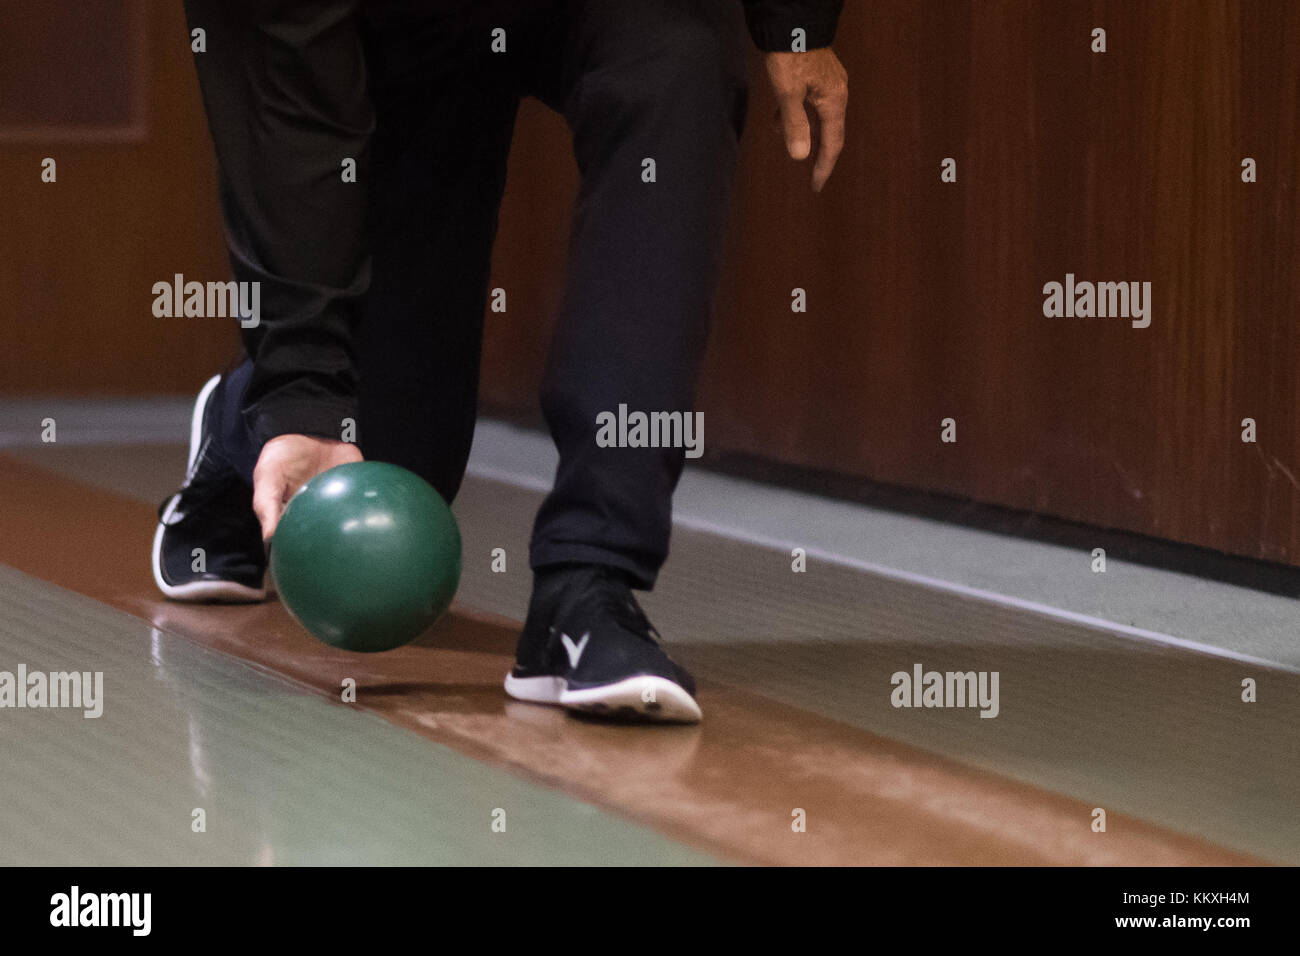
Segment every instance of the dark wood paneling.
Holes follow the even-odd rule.
[[[80,85],[102,73],[69,71],[65,64],[29,64],[53,87],[74,92],[101,108],[92,114],[105,122],[83,126],[92,113],[59,117],[57,108],[18,141],[0,139],[0,394],[148,394],[191,391],[238,351],[234,324],[222,319],[159,319],[152,316],[152,285],[179,273],[198,281],[225,280],[229,275],[215,193],[215,167],[199,97],[181,4],[168,2],[144,4],[144,18],[129,35],[109,30],[95,38],[105,69],[125,67],[124,86],[140,89],[144,104],[123,127],[112,95],[100,103],[101,90]],[[39,37],[50,31],[82,40],[83,5],[39,3],[5,11],[3,29],[11,41],[24,36]],[[57,183],[41,182],[41,162],[47,156],[57,161]],[[10,64],[0,63],[7,83],[15,76]],[[119,5],[128,21],[134,2]],[[113,5],[94,4],[101,14]]]
[[[1294,564],[1300,562],[1300,378],[1300,246],[1296,189],[1300,175],[1300,5],[1290,0],[924,0],[849,2],[837,44],[851,81],[848,151],[824,195],[808,195],[805,170],[788,163],[768,126],[772,103],[757,69],[730,254],[701,392],[711,448],[950,494]],[[484,394],[489,404],[525,416],[535,413],[535,388],[553,282],[538,275],[562,241],[565,220],[559,190],[531,190],[524,179],[555,180],[562,129],[555,119],[530,113],[522,123],[494,281],[517,289],[510,316],[490,316]],[[1142,330],[1121,319],[1049,319],[1042,316],[1042,285],[1069,273],[1082,279],[1153,282],[1153,322]],[[938,164],[947,155],[959,161],[957,184],[941,184]],[[1248,155],[1259,161],[1259,183],[1242,184],[1239,163]],[[1108,32],[1108,53],[1092,54],[1089,33],[1098,25]],[[809,313],[790,313],[790,290],[808,290]],[[958,443],[939,442],[940,419],[958,421]],[[1259,422],[1258,445],[1239,440],[1244,416]]]
[[[712,451],[734,452],[1300,564],[1299,270],[1300,6],[1291,0],[855,0],[847,6],[838,45],[852,82],[849,147],[825,195],[807,193],[807,170],[787,162],[770,126],[771,101],[755,57],[753,110],[743,152],[728,262],[700,395]],[[203,280],[227,275],[213,188],[213,167],[179,4],[148,4],[147,137],[137,144],[50,141],[0,146],[4,227],[0,239],[0,393],[143,393],[188,390],[234,352],[234,329],[222,321],[153,318],[151,284],[178,271]],[[537,384],[559,292],[575,174],[562,121],[529,103],[521,116],[492,278],[509,293],[509,311],[487,316],[483,395],[487,407],[535,418]],[[1144,331],[1116,319],[1047,319],[1041,315],[1042,285],[1070,272],[1087,279],[1152,281],[1155,319]],[[957,184],[939,182],[939,161],[949,155],[959,162]],[[40,183],[39,160],[58,158],[59,184]],[[939,421],[958,419],[958,444],[939,443]],[[1093,26],[1108,30],[1109,53],[1088,51]],[[1259,161],[1259,183],[1239,181],[1243,156]],[[808,290],[808,314],[788,311],[794,286]],[[1259,444],[1240,442],[1240,420],[1258,420]]]
[[[145,62],[144,49],[148,20],[143,0],[80,0],[74,7],[51,0],[24,0],[20,11],[7,10],[5,28],[0,31],[0,64],[4,64],[4,83],[0,85],[0,142],[47,139],[51,137],[123,139],[138,138],[144,131]]]
[[[506,290],[507,312],[487,314],[483,353],[482,402],[488,409],[527,419],[540,416],[537,397],[542,369],[562,291],[571,206],[576,195],[578,178],[568,130],[561,118],[535,100],[527,100],[521,105],[509,166],[498,234],[494,246],[490,286]]]

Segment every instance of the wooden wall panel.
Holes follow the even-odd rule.
[[[66,95],[51,93],[48,102],[6,114],[20,126],[0,130],[0,395],[67,394],[154,394],[192,391],[238,352],[236,328],[224,319],[159,319],[152,316],[152,285],[179,273],[197,281],[224,280],[229,274],[215,192],[215,166],[203,117],[181,3],[95,1],[89,5],[42,2],[12,5],[2,16],[7,45],[29,40],[60,51],[53,61],[0,62],[0,76],[16,90],[42,84],[76,92],[86,103],[69,113]],[[57,161],[57,183],[41,182],[41,162],[47,156]],[[101,90],[93,84],[106,76],[121,89]],[[86,31],[87,21],[125,28]],[[68,71],[68,61],[86,63],[84,72]]]
[[[6,20],[6,29],[0,31],[0,64],[4,64],[4,82],[0,87],[0,143],[27,139],[45,141],[52,135],[70,138],[135,139],[144,133],[147,14],[142,0],[79,0],[73,16],[55,0],[25,0],[20,16]]]
[[[540,420],[538,394],[542,369],[562,292],[570,213],[577,191],[578,178],[567,127],[558,115],[531,98],[521,105],[510,159],[498,233],[493,250],[491,285],[507,292],[507,312],[488,312],[483,347],[481,399],[486,409],[533,422]]]
[[[772,104],[757,68],[728,263],[700,395],[711,453],[730,452],[983,501],[1293,564],[1300,564],[1300,322],[1300,197],[1300,5],[1290,0],[849,0],[837,44],[851,81],[848,147],[832,183],[820,198],[807,194],[806,171],[787,162],[768,127]],[[556,191],[535,195],[523,178],[555,179],[558,120],[530,113],[522,123],[494,281],[520,289],[509,316],[490,316],[484,399],[516,415],[531,416],[552,285],[538,278],[526,250],[553,247],[537,237],[544,221],[559,243],[565,223]],[[1146,330],[1119,319],[1044,318],[1042,286],[1068,273],[1089,281],[1152,281],[1154,318]],[[1242,183],[1239,164],[1246,155],[1259,161],[1259,183]],[[958,183],[939,182],[940,160],[957,159]],[[809,313],[790,313],[793,287],[808,291]],[[1244,417],[1258,420],[1258,444],[1239,440]],[[938,441],[945,416],[958,422],[957,444]],[[1092,28],[1107,29],[1108,52],[1090,52]]]
[[[849,146],[824,195],[807,193],[807,169],[789,163],[769,126],[772,104],[755,56],[753,99],[716,322],[700,390],[710,454],[733,452],[879,482],[948,494],[1300,565],[1300,233],[1300,3],[1281,0],[848,0],[837,48],[851,75]],[[236,352],[234,328],[222,321],[153,318],[151,284],[176,272],[204,279],[227,275],[213,188],[213,166],[179,4],[145,4],[143,138],[111,144],[82,133],[0,146],[0,394],[141,394],[188,391]],[[536,420],[536,390],[560,288],[568,219],[577,180],[563,122],[532,102],[521,113],[492,279],[509,292],[509,312],[489,315],[484,354],[484,407]],[[1084,279],[1152,281],[1155,311],[1150,329],[1132,329],[1121,319],[1044,319],[1041,287],[1071,272]],[[58,186],[39,182],[40,159],[59,159]],[[49,5],[39,2],[6,15],[8,31]],[[1241,157],[1259,161],[1259,183],[1240,182]],[[809,313],[790,313],[790,289],[807,289]],[[958,160],[958,183],[939,182],[939,161]],[[958,443],[939,442],[939,421],[957,419]],[[1240,442],[1240,420],[1257,419],[1259,443]],[[1089,51],[1091,29],[1108,30],[1108,53]],[[59,15],[76,17],[78,5],[55,5]]]

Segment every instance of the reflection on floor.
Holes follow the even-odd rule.
[[[0,865],[489,864],[698,864],[711,859],[642,827],[395,728],[373,715],[351,711],[231,658],[100,604],[0,566],[0,653],[6,670],[103,672],[102,716],[87,719],[80,708],[6,710],[0,717],[0,752],[4,752],[4,773],[0,773]],[[494,818],[504,820],[505,831],[493,831]]]

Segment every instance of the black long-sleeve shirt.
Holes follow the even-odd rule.
[[[806,30],[806,48],[810,50],[831,45],[844,0],[742,0],[751,37],[760,50],[771,52],[791,49],[793,29],[800,28]]]

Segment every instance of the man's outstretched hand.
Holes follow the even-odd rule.
[[[362,456],[356,445],[346,442],[316,438],[302,435],[286,434],[273,438],[264,445],[254,471],[253,508],[262,528],[263,540],[270,541],[286,504],[301,486],[320,473],[341,464],[362,461]]]
[[[816,131],[817,149],[812,176],[812,189],[819,193],[831,174],[844,143],[846,106],[848,93],[847,72],[831,48],[827,47],[804,52],[769,52],[765,58],[766,70],[778,102],[778,121],[789,155],[798,162],[811,156]]]

